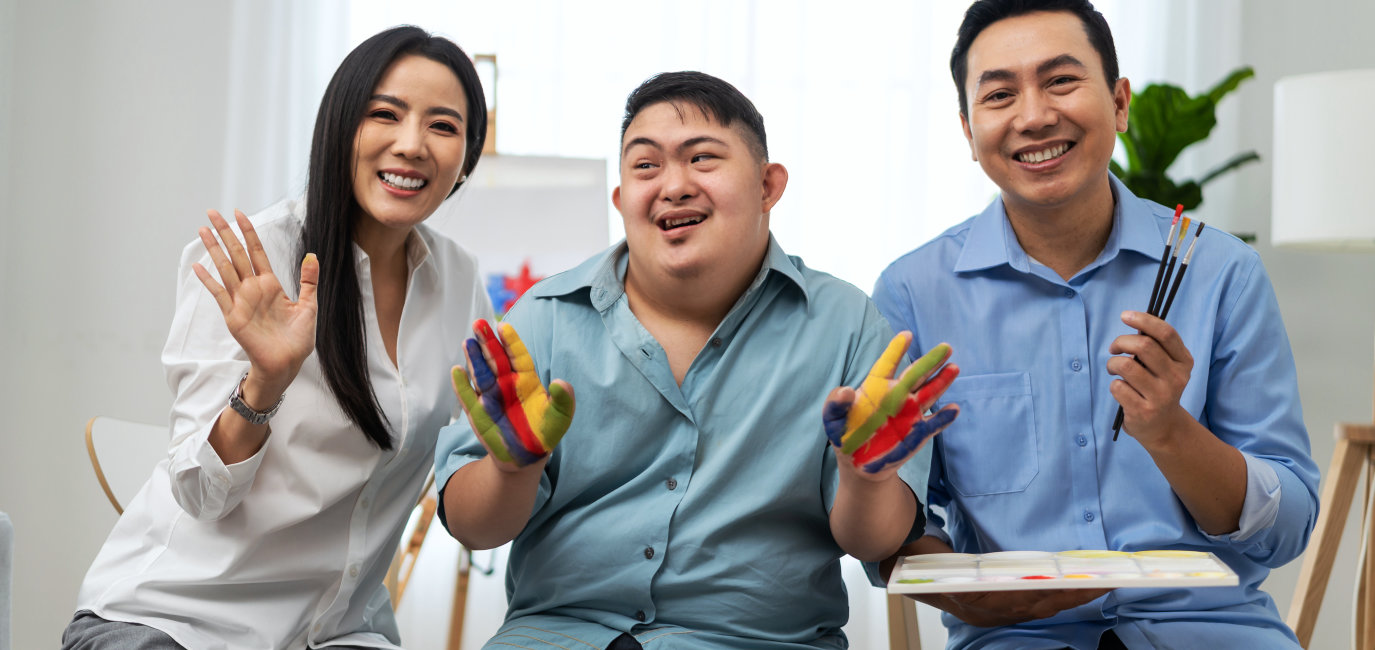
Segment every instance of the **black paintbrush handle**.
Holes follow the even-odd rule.
[[[1165,318],[1168,314],[1171,306],[1174,300],[1188,266],[1187,262],[1180,265],[1178,274],[1175,276],[1174,281],[1167,298],[1161,310],[1160,318]]]
[[[1164,272],[1173,246],[1167,244],[1157,270],[1157,274],[1154,281],[1152,293],[1148,305],[1148,309],[1156,303],[1162,288],[1162,280],[1165,276]]]
[[[1171,257],[1167,266],[1164,272],[1161,288],[1156,297],[1148,307],[1148,313],[1154,316],[1159,316],[1159,311],[1160,303],[1164,297],[1164,287],[1170,283],[1174,270],[1177,257]]]

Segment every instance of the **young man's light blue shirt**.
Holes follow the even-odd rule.
[[[789,258],[772,239],[761,271],[697,355],[679,387],[661,347],[630,312],[623,286],[627,255],[624,243],[533,288],[506,316],[527,346],[544,383],[559,377],[573,385],[577,402],[575,420],[544,471],[531,519],[513,544],[508,571],[509,615],[493,646],[599,649],[623,632],[630,632],[648,649],[843,648],[848,605],[828,516],[837,489],[837,464],[821,427],[822,402],[834,386],[857,386],[891,339],[891,329],[861,290]],[[436,460],[438,485],[443,486],[458,468],[485,455],[465,421],[441,431]]]
[[[1120,589],[1092,603],[1047,619],[1009,628],[975,628],[946,615],[953,648],[975,640],[1021,648],[1095,648],[1101,632],[1111,626],[1129,647],[1271,647],[1294,643],[1269,596],[1257,589],[1269,570],[1296,558],[1304,548],[1316,518],[1318,477],[1300,411],[1295,366],[1271,284],[1256,252],[1225,232],[1205,228],[1168,316],[1195,360],[1181,404],[1215,435],[1243,452],[1248,468],[1247,494],[1238,531],[1214,537],[1199,529],[1145,450],[1126,431],[1113,443],[1111,427],[1118,404],[1109,393],[1108,347],[1116,337],[1133,332],[1119,319],[1123,310],[1146,310],[1173,211],[1133,196],[1116,178],[1110,178],[1116,200],[1112,232],[1100,256],[1068,281],[1026,255],[1011,228],[1001,201],[895,262],[880,276],[873,297],[893,327],[914,332],[914,350],[949,341],[963,373],[941,400],[961,405],[960,418],[935,440],[929,491],[931,504],[948,509],[945,531],[933,516],[927,534],[948,536],[955,551],[1102,549],[1192,549],[1213,552],[1240,575],[1238,588]]]

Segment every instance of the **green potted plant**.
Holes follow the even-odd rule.
[[[1111,171],[1135,194],[1167,206],[1183,205],[1186,210],[1191,210],[1202,204],[1202,187],[1224,173],[1260,159],[1256,151],[1247,151],[1236,155],[1208,171],[1196,180],[1174,181],[1167,174],[1168,169],[1184,149],[1207,138],[1216,124],[1216,107],[1221,98],[1233,91],[1243,81],[1254,76],[1254,69],[1246,66],[1233,71],[1213,88],[1197,96],[1191,96],[1179,87],[1168,84],[1149,84],[1139,92],[1134,92],[1130,106],[1128,131],[1118,134],[1126,155],[1126,166],[1120,165],[1115,160],[1110,162]]]

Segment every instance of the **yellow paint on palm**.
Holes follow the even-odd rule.
[[[516,389],[518,398],[532,430],[546,451],[551,450],[556,446],[571,423],[571,397],[560,387],[555,385],[547,392],[538,376],[533,360],[519,336],[510,324],[503,322],[498,326],[501,338],[506,347],[512,368],[516,375]]]
[[[897,413],[916,385],[948,359],[951,353],[950,345],[942,343],[933,348],[911,365],[896,382],[889,386],[891,378],[910,343],[910,335],[904,332],[895,336],[863,382],[846,422],[847,432],[842,438],[841,451],[847,454],[852,454],[870,439],[886,421]]]

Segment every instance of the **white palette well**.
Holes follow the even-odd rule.
[[[1233,586],[1238,585],[1238,576],[1212,553],[1181,550],[1152,550],[1133,552],[1097,550],[1072,550],[1057,553],[1042,551],[1009,551],[981,554],[928,554],[901,558],[888,583],[887,592],[908,594],[1079,588],[1089,589]]]

